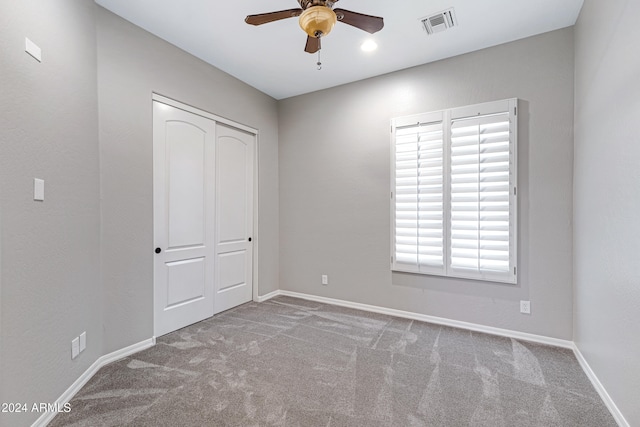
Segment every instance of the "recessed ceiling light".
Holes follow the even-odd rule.
[[[367,40],[361,45],[361,49],[366,52],[370,52],[376,50],[378,46],[373,40]]]

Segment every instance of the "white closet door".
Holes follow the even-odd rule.
[[[216,272],[214,306],[214,312],[218,313],[251,300],[252,296],[253,232],[253,196],[255,141],[255,136],[246,132],[217,123],[216,130],[216,226],[215,242]]]
[[[160,336],[212,316],[214,304],[215,228],[214,216],[215,210],[215,165],[216,125],[214,121],[159,102],[153,101],[154,179],[154,224],[155,244],[154,315],[155,335]]]

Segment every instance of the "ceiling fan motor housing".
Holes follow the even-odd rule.
[[[312,6],[302,12],[299,19],[300,27],[311,37],[319,38],[330,33],[337,21],[337,17],[334,11],[330,7],[324,6]]]

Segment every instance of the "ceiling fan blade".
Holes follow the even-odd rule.
[[[252,15],[250,15],[245,18],[245,22],[252,25],[261,25],[267,23],[289,18],[298,16],[304,11],[301,9],[288,9],[290,10],[285,10],[267,13]]]
[[[384,27],[384,23],[383,18],[369,15],[362,14],[342,9],[334,9],[335,12],[339,21],[363,30],[372,34],[380,30]]]
[[[305,52],[311,53],[312,54],[318,52],[321,48],[321,42],[320,38],[316,38],[314,37],[308,36],[305,48]]]

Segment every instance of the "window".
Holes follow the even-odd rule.
[[[516,283],[517,237],[517,194],[516,177],[517,98],[448,110],[392,119],[392,172],[391,176],[392,256],[391,270],[398,271],[511,283]]]

